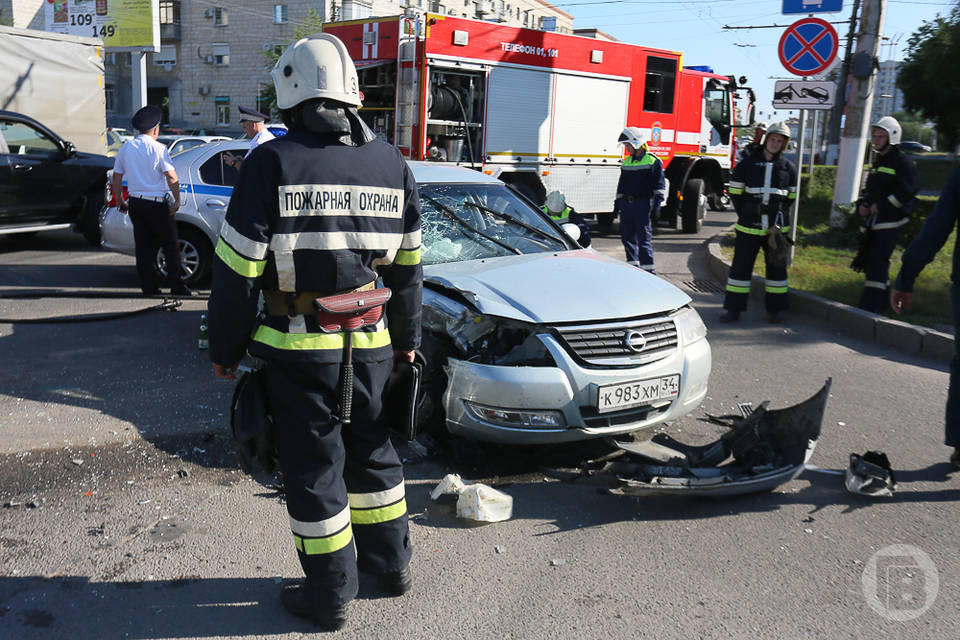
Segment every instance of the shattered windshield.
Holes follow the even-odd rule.
[[[567,243],[546,219],[502,184],[419,184],[421,209],[422,243],[422,260],[425,265],[520,254],[563,251],[568,248]]]

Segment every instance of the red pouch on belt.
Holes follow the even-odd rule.
[[[314,306],[317,310],[317,317],[321,330],[327,333],[356,330],[363,326],[374,324],[379,321],[383,313],[383,308],[393,294],[389,288],[384,287],[365,291],[354,292],[314,299]]]

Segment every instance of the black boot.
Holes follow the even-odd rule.
[[[960,447],[955,447],[953,453],[950,458],[950,462],[954,470],[960,470]]]
[[[409,566],[400,571],[386,573],[381,575],[381,584],[383,588],[390,596],[400,596],[411,590],[412,586],[412,576]]]
[[[313,602],[307,590],[301,585],[290,585],[281,592],[281,601],[284,608],[294,615],[309,620],[326,631],[337,631],[345,626],[347,619],[347,605],[342,605],[330,607],[319,606]]]
[[[720,317],[719,321],[723,323],[729,323],[738,321],[740,318],[740,311],[726,310]]]

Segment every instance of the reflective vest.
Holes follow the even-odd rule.
[[[570,222],[569,217],[570,217],[571,207],[567,206],[561,212],[557,214],[551,213],[545,205],[541,207],[543,212],[547,214],[558,224],[564,224]]]
[[[663,165],[657,156],[649,152],[645,152],[640,158],[635,158],[633,154],[625,158],[621,165],[621,171],[616,192],[618,197],[624,196],[647,199],[656,195],[663,201],[666,195],[666,187],[664,177]]]

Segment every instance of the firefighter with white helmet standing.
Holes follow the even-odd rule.
[[[871,130],[871,142],[876,154],[876,160],[871,166],[865,187],[857,204],[857,209],[862,221],[862,232],[860,248],[851,265],[854,270],[865,272],[865,283],[859,304],[860,308],[873,312],[882,312],[889,303],[889,274],[890,258],[903,227],[909,220],[909,214],[917,204],[918,177],[915,165],[899,148],[902,131],[900,124],[894,117],[886,116],[874,123]]]
[[[628,152],[621,165],[621,171],[617,187],[614,210],[619,216],[619,227],[627,262],[651,273],[655,273],[652,239],[652,220],[657,217],[666,195],[666,185],[662,162],[653,154],[648,151],[644,136],[638,127],[625,127],[619,136],[618,143],[623,144]]]
[[[725,312],[720,319],[723,323],[736,321],[747,307],[750,291],[753,268],[759,250],[763,247],[766,267],[765,290],[766,317],[769,323],[781,322],[781,314],[788,306],[787,268],[785,264],[774,264],[769,248],[769,236],[776,227],[784,234],[789,228],[791,206],[796,197],[796,168],[782,155],[790,139],[790,129],[782,122],[772,123],[765,136],[762,148],[737,164],[729,182],[729,192],[738,217],[735,227],[736,233],[734,254],[729,272],[724,303]]]
[[[389,438],[383,407],[384,389],[395,360],[412,361],[419,345],[422,283],[420,216],[416,182],[397,148],[378,141],[356,112],[361,103],[356,70],[341,40],[321,32],[295,42],[282,54],[272,72],[278,105],[290,133],[254,150],[244,162],[220,233],[208,311],[210,353],[216,375],[230,380],[245,351],[265,361],[265,388],[271,410],[278,460],[283,473],[289,522],[306,581],[281,593],[283,607],[329,631],[339,629],[346,623],[347,604],[358,593],[358,571],[375,576],[383,593],[400,596],[412,587],[409,565],[411,553],[401,461]],[[344,299],[386,300],[370,309],[369,322],[352,333],[330,319]],[[352,397],[341,395],[348,379],[352,380]],[[264,307],[258,318],[258,293],[263,292]]]
[[[576,212],[575,209],[567,204],[564,194],[560,191],[554,190],[547,194],[544,205],[542,207],[543,212],[550,216],[552,220],[559,225],[568,224],[573,224],[579,228],[580,234],[577,240],[580,246],[586,248],[590,246],[591,242],[589,226],[585,219]]]

